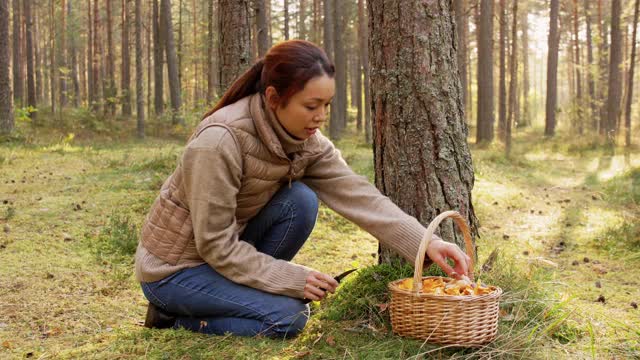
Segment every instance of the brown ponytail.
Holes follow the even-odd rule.
[[[273,86],[278,93],[281,105],[285,106],[294,94],[304,89],[306,84],[311,78],[325,74],[330,77],[334,77],[335,68],[321,48],[311,42],[302,40],[287,40],[272,47],[263,58],[259,59],[255,64],[237,79],[233,83],[216,105],[202,117],[205,118],[222,108],[256,92],[263,93],[268,86]]]

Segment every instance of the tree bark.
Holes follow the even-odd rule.
[[[426,226],[436,216],[446,210],[457,210],[467,219],[473,238],[477,235],[478,223],[471,200],[474,177],[472,162],[466,139],[468,130],[463,118],[462,92],[457,65],[455,46],[455,20],[448,1],[417,2],[400,0],[370,0],[369,4],[370,52],[372,56],[371,78],[372,86],[372,110],[374,114],[374,142],[375,182],[378,189],[402,209]],[[448,219],[439,229],[441,236],[459,245],[463,244],[462,236]],[[380,248],[380,262],[386,262],[395,257],[389,249]]]
[[[71,1],[67,1],[67,16],[69,20],[68,25],[67,31],[70,35],[69,40],[70,44],[69,48],[71,60],[71,72],[70,72],[72,87],[73,85],[73,106],[77,108],[80,102],[80,86],[78,73],[77,48],[77,37],[78,31],[75,17],[72,11],[72,6]]]
[[[284,2],[284,6],[283,4],[284,10],[284,34],[285,40],[289,40],[290,39],[289,28],[289,22],[290,18],[289,13],[289,1],[287,0],[283,0]]]
[[[585,118],[590,121],[590,126],[593,130],[597,129],[596,117],[595,86],[593,72],[594,72],[593,65],[593,48],[591,28],[591,15],[589,7],[591,0],[584,0],[584,6],[586,25],[587,54],[586,75],[588,89],[587,102],[589,110],[589,115]]]
[[[578,24],[578,0],[573,0],[573,22],[574,28],[575,72],[576,100],[575,98],[575,124],[574,128],[577,129],[579,135],[583,135],[583,113],[582,108],[584,104],[582,97],[582,89],[581,82],[582,78],[580,69],[581,65],[580,56]]]
[[[50,3],[50,45],[49,47],[50,51],[50,90],[51,110],[54,115],[57,109],[56,102],[56,86],[57,74],[56,70],[57,66],[56,59],[56,52],[55,29],[55,4],[53,0],[51,0]]]
[[[506,156],[509,157],[511,150],[511,139],[512,125],[514,121],[518,121],[517,116],[515,116],[518,106],[517,95],[517,75],[518,71],[517,56],[517,32],[518,0],[513,0],[511,46],[511,57],[509,62],[510,70],[509,106],[509,110],[505,130],[505,145]]]
[[[24,80],[22,76],[22,56],[20,44],[22,43],[21,34],[22,12],[20,2],[20,0],[13,0],[12,6],[13,8],[13,31],[12,35],[13,39],[13,49],[12,53],[13,57],[12,65],[13,75],[13,99],[16,106],[21,107],[23,106],[24,92],[23,84]]]
[[[13,96],[10,75],[10,59],[9,55],[11,50],[9,43],[9,21],[10,17],[9,10],[9,0],[0,0],[0,88],[5,89],[0,92],[0,135],[6,135],[12,133],[15,125],[12,100]]]
[[[33,23],[31,15],[31,1],[24,1],[24,17],[26,25],[26,38],[27,72],[27,105],[35,108],[37,107],[36,100],[34,73],[33,38]],[[35,119],[37,112],[34,112],[30,114],[31,119]]]
[[[129,41],[130,15],[129,6],[130,0],[122,0],[122,30],[121,34],[122,38],[121,49],[122,56],[121,71],[121,93],[122,115],[127,117],[132,115],[131,103],[130,74],[130,46]]]
[[[162,114],[164,110],[164,80],[163,76],[164,60],[164,42],[161,34],[159,22],[160,23],[159,5],[158,0],[153,0],[153,27],[154,61],[154,111],[156,115]]]
[[[529,52],[528,31],[529,27],[528,22],[528,9],[526,1],[525,4],[524,2],[525,7],[522,12],[521,20],[520,20],[522,35],[522,57],[523,71],[522,94],[522,109],[520,119],[518,125],[523,127],[531,125],[529,106],[529,89],[530,85],[529,68],[528,56]]]
[[[35,65],[35,79],[36,103],[38,104],[42,101],[43,97],[42,74],[42,56],[40,46],[40,34],[39,29],[40,29],[38,12],[38,8],[37,6],[32,9],[33,24],[34,24],[33,30],[33,34]]]
[[[106,105],[105,109],[105,113],[111,116],[115,115],[116,101],[115,72],[114,59],[113,55],[114,51],[113,46],[113,29],[112,4],[112,0],[106,0],[107,26],[107,51],[106,66],[107,84],[105,98]]]
[[[370,84],[370,64],[368,49],[368,29],[365,8],[364,0],[358,0],[358,11],[360,55],[362,66],[362,70],[364,74],[364,101],[363,105],[364,109],[364,118],[365,140],[367,144],[372,144],[371,129],[371,117]]]
[[[335,66],[336,72],[335,76],[336,82],[336,94],[331,107],[330,130],[330,135],[331,139],[335,140],[340,138],[346,123],[347,93],[347,82],[346,71],[347,67],[343,33],[344,31],[344,23],[343,14],[344,10],[338,7],[339,0],[333,3],[334,35],[334,44]]]
[[[507,111],[506,100],[507,102],[506,93],[506,56],[505,54],[507,45],[506,38],[507,27],[506,0],[499,0],[500,11],[499,22],[499,83],[498,87],[499,93],[498,105],[499,107],[498,129],[499,139],[505,142],[505,134]]]
[[[98,0],[94,0],[94,9],[93,16],[94,24],[93,37],[94,35],[93,44],[93,70],[94,90],[95,102],[94,111],[98,111],[103,105],[101,99],[100,93],[101,73],[100,58],[101,60],[100,32],[100,28]]]
[[[95,98],[94,88],[93,67],[93,26],[91,6],[91,0],[87,0],[87,16],[88,26],[87,49],[86,59],[87,69],[87,96],[88,106],[92,109],[94,108]]]
[[[251,57],[250,52],[251,47],[249,30],[248,5],[247,0],[219,0],[218,14],[219,18],[219,49],[220,69],[219,67],[220,88],[219,93],[223,94],[232,83],[251,65],[250,62]]]
[[[602,0],[598,0],[598,20],[600,36],[599,47],[599,83],[598,87],[599,91],[598,97],[600,105],[599,110],[600,113],[598,126],[598,130],[601,135],[605,135],[607,124],[607,96],[608,66],[609,51],[608,47],[607,24],[603,15]]]
[[[333,43],[334,34],[333,36],[334,26],[334,16],[333,6],[334,0],[323,0],[324,8],[323,7],[324,12],[323,29],[324,29],[323,44],[324,49],[329,59],[333,61],[334,56],[333,51],[334,47]]]
[[[611,5],[611,13],[612,17],[611,22],[611,43],[610,50],[608,98],[607,101],[607,119],[605,133],[607,140],[611,143],[615,143],[616,133],[616,126],[617,120],[620,114],[620,106],[622,86],[622,79],[620,67],[622,60],[621,35],[620,27],[621,7],[620,0],[612,0]]]
[[[137,138],[144,138],[144,92],[143,82],[142,47],[142,8],[141,0],[135,0],[135,40],[136,56],[135,54],[136,68],[136,108],[137,130]]]
[[[306,18],[306,1],[304,0],[300,0],[299,3],[299,38],[305,40],[307,39]]]
[[[552,136],[555,134],[556,120],[557,88],[557,77],[558,57],[559,39],[558,24],[559,0],[551,0],[550,5],[550,26],[548,42],[549,46],[547,72],[547,87],[545,125],[545,136]]]
[[[172,109],[172,123],[184,125],[184,121],[181,115],[181,88],[178,71],[178,61],[174,39],[171,11],[171,4],[170,0],[161,0],[161,11],[160,28],[163,33],[162,37],[165,39],[166,58],[169,78],[169,86]]]
[[[459,72],[462,89],[462,97],[465,110],[465,123],[467,120],[467,110],[466,106],[468,97],[467,92],[467,77],[468,79],[466,62],[467,56],[467,35],[468,29],[467,25],[468,21],[466,0],[454,0],[454,9],[456,16],[457,42],[457,55]]]
[[[492,142],[494,135],[494,107],[493,62],[493,0],[480,0],[480,13],[478,31],[478,91],[477,130],[476,143]]]
[[[637,27],[639,14],[640,0],[636,0],[635,2],[633,23],[632,32],[632,38],[631,57],[628,80],[628,90],[626,102],[625,121],[625,146],[630,148],[631,144],[631,106],[633,99],[633,83],[636,54]]]
[[[211,104],[216,96],[216,87],[214,73],[215,75],[214,62],[215,53],[214,34],[214,0],[207,0],[208,9],[207,20],[208,27],[207,42],[207,96],[206,98],[207,104]],[[264,0],[256,0],[262,3],[264,7]],[[264,32],[267,29],[261,28]],[[256,8],[260,7],[256,4]],[[265,39],[266,41],[266,34]]]
[[[67,76],[66,70],[67,68],[66,52],[67,48],[67,44],[66,40],[67,36],[66,17],[66,0],[61,0],[61,7],[60,16],[61,22],[60,35],[60,45],[58,48],[58,64],[57,71],[59,72],[60,96],[60,107],[63,108],[67,105],[68,101]]]
[[[255,7],[257,22],[257,28],[258,50],[258,57],[261,58],[265,56],[269,48],[268,35],[268,25],[267,21],[265,4],[265,0],[255,0]]]

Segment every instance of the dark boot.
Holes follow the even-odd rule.
[[[159,329],[170,328],[175,324],[176,318],[175,316],[171,314],[166,312],[153,304],[149,302],[144,326],[148,328],[155,328]]]

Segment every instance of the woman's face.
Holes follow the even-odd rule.
[[[278,105],[270,105],[273,109],[278,119],[281,124],[289,134],[299,139],[306,139],[313,135],[327,118],[328,114],[328,107],[335,93],[335,80],[325,74],[325,75],[314,77],[307,82],[303,90],[298,92],[291,97],[285,107]],[[274,95],[277,97],[277,91],[271,86],[266,89],[266,99],[273,99]],[[270,104],[277,102],[269,100]]]

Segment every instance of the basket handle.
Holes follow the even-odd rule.
[[[422,290],[422,281],[421,281],[425,256],[426,256],[426,251],[433,236],[435,230],[444,219],[451,217],[460,229],[464,238],[467,256],[468,254],[471,259],[471,266],[469,270],[469,277],[473,280],[473,265],[474,253],[469,228],[465,220],[459,212],[455,211],[446,211],[437,216],[428,226],[419,248],[414,268],[413,287],[413,291],[416,293]]]

